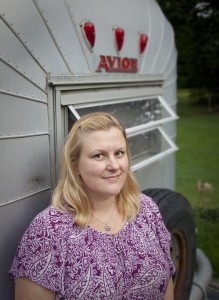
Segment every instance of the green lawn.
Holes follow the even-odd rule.
[[[196,221],[197,231],[197,246],[202,249],[211,261],[215,278],[219,279],[219,111],[212,114],[208,113],[207,105],[196,105],[189,99],[187,90],[178,91],[178,105],[177,112],[180,118],[177,124],[177,144],[179,148],[176,157],[176,190],[186,196],[190,202],[193,208]],[[198,181],[200,186],[201,181],[205,185],[201,191],[197,186]]]

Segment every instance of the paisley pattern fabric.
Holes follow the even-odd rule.
[[[50,206],[39,214],[32,222],[22,238],[9,274],[14,280],[19,277],[26,277],[44,287],[56,292],[56,300],[85,299],[123,300],[146,299],[150,300],[163,299],[168,282],[176,269],[169,257],[170,235],[163,222],[157,206],[150,198],[141,194],[141,207],[134,221],[127,223],[119,233],[113,235],[99,232],[89,226],[83,229],[74,224],[71,212],[61,212]]]

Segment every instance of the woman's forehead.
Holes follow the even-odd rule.
[[[114,145],[119,145],[123,146],[126,145],[126,141],[124,136],[121,130],[115,127],[112,127],[112,128],[105,130],[98,130],[90,132],[83,133],[83,134],[81,137],[82,148],[85,144],[88,146],[93,147],[96,145],[106,145],[110,143]]]

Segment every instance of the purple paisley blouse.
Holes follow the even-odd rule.
[[[170,278],[176,270],[169,257],[170,235],[163,222],[157,206],[150,198],[142,194],[140,209],[136,217],[132,222],[128,222],[119,233],[112,235],[97,231],[89,226],[83,229],[74,224],[71,213],[59,211],[50,206],[35,217],[25,233],[17,250],[15,258],[9,273],[14,280],[19,277],[26,277],[42,286],[55,292],[56,298],[68,300],[79,299],[89,300],[93,299],[116,300],[154,300],[163,299]]]

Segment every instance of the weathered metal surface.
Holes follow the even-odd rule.
[[[20,200],[30,195],[41,191],[42,190],[50,188],[50,169],[49,158],[48,135],[32,135],[32,136],[16,138],[1,139],[0,144],[1,154],[0,158],[1,170],[1,177],[0,186],[1,196],[0,205],[8,204],[8,203]],[[6,224],[9,219],[5,219]],[[4,220],[0,221],[4,223]]]

